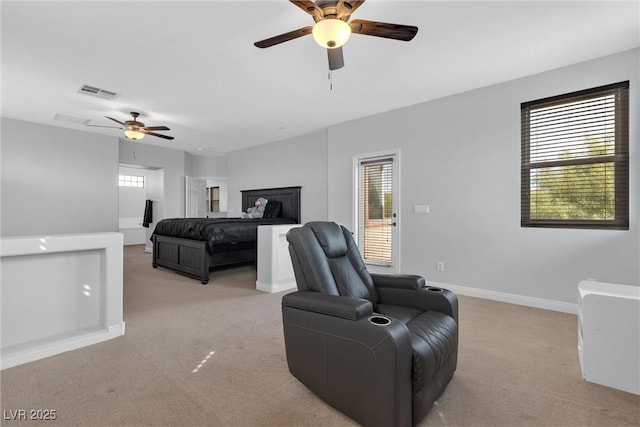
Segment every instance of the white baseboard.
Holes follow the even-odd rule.
[[[297,288],[296,280],[292,280],[284,282],[271,284],[265,283],[256,280],[256,289],[263,292],[271,293],[275,293]]]
[[[435,282],[431,281],[427,281],[428,286],[434,286],[448,289],[457,294],[497,301],[526,306],[555,311],[573,314],[577,314],[578,310],[576,304],[513,294],[474,288]]]
[[[105,330],[97,331],[36,347],[27,349],[11,354],[3,355],[0,361],[0,369],[5,369],[41,359],[101,342],[124,335],[125,331],[125,321],[118,325],[111,325]]]

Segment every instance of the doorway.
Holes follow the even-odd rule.
[[[185,176],[185,217],[210,218],[227,217],[227,178],[201,178]]]
[[[354,166],[356,179],[355,198],[355,237],[363,259],[369,270],[373,272],[394,273],[399,272],[399,190],[399,149],[389,152],[373,153],[356,156],[354,160]]]

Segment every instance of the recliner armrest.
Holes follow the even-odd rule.
[[[282,301],[282,306],[300,309],[342,318],[350,320],[358,320],[373,313],[373,306],[370,301],[363,299],[322,294],[316,292],[298,291],[284,295]]]
[[[456,295],[449,290],[441,288],[431,287],[425,287],[418,290],[412,290],[393,288],[378,288],[379,297],[380,297],[379,303],[414,308],[421,311],[430,311],[428,310],[438,311],[447,314],[458,322],[458,301]]]
[[[376,287],[416,290],[425,286],[425,281],[424,277],[416,275],[398,274],[380,274],[370,273],[371,276]]]

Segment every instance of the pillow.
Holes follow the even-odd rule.
[[[263,218],[273,218],[280,217],[282,209],[282,202],[278,201],[269,201],[266,206],[264,211]]]

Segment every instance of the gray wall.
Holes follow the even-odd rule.
[[[236,217],[240,215],[241,207],[241,190],[294,186],[302,186],[301,193],[301,207],[302,221],[326,220],[327,216],[327,131],[323,130],[296,138],[232,152],[227,155],[229,217]]]
[[[588,277],[602,281],[636,285],[640,283],[639,159],[638,126],[639,48],[630,51],[396,110],[332,126],[326,130],[279,142],[228,153],[230,216],[238,216],[241,189],[303,185],[302,222],[329,219],[353,228],[353,159],[355,155],[400,149],[401,173],[400,179],[401,271],[425,275],[429,281],[515,295],[569,303],[576,303],[577,282]],[[626,231],[520,228],[520,104],[524,102],[630,79],[630,229]],[[427,215],[413,214],[413,205],[430,205],[431,213]],[[445,261],[445,271],[436,271],[436,261]]]
[[[1,236],[7,236],[112,231],[118,231],[119,206],[118,176],[120,164],[141,166],[152,169],[147,172],[150,186],[147,190],[147,197],[156,199],[154,206],[154,223],[165,217],[182,217],[184,213],[184,177],[187,164],[186,155],[184,151],[131,142],[114,137],[27,122],[2,117],[1,174]]]
[[[401,149],[401,271],[425,275],[431,281],[519,295],[575,303],[578,281],[588,278],[626,284],[639,284],[640,239],[638,217],[639,177],[638,123],[639,49],[631,51],[361,119],[331,127],[328,136],[328,218],[353,227],[353,155],[397,148]],[[630,79],[630,148],[631,156],[630,199],[631,226],[629,231],[583,230],[520,228],[520,103],[541,98],[616,82]],[[413,205],[430,204],[431,215],[413,214]],[[445,261],[445,272],[436,272],[437,260]]]
[[[188,175],[193,177],[208,178],[218,178],[227,176],[227,160],[226,155],[200,155],[194,156],[187,154],[190,158],[189,164]]]
[[[118,231],[118,138],[21,121],[2,117],[1,148],[1,236],[9,236]]]
[[[156,168],[160,183],[153,190],[154,197],[162,197],[154,211],[154,219],[184,216],[184,174],[224,176],[225,167],[229,185],[229,216],[240,215],[240,190],[302,185],[302,222],[330,219],[353,227],[353,155],[399,148],[401,152],[401,271],[425,275],[431,281],[572,303],[576,301],[576,282],[586,278],[637,285],[640,281],[639,184],[638,114],[639,49],[349,122],[297,138],[229,153],[226,162],[190,156],[182,151],[131,142],[111,137],[2,118],[2,144],[1,148],[2,235],[47,234],[117,230],[118,163]],[[530,229],[519,227],[520,191],[520,103],[526,101],[624,80],[631,80],[630,141],[631,165],[630,200],[631,225],[629,231]],[[431,215],[417,215],[412,212],[415,204],[430,204]],[[434,271],[437,260],[445,261],[445,272]]]

